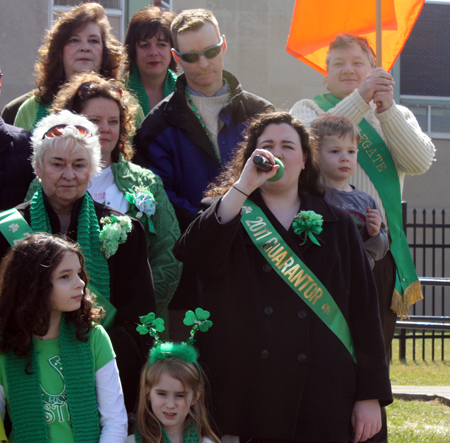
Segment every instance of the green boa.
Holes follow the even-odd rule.
[[[77,443],[91,443],[98,442],[100,435],[99,416],[97,408],[94,367],[89,341],[81,342],[76,337],[76,327],[66,320],[62,314],[60,330],[60,355],[63,365],[64,381],[66,385],[67,399],[69,407],[74,438]],[[7,354],[6,363],[6,370],[9,392],[11,419],[15,441],[22,443],[48,443],[49,439],[43,404],[38,365],[33,344],[31,350],[31,375],[25,372],[27,362],[25,358],[16,356],[12,350]]]
[[[423,298],[420,282],[416,272],[402,224],[401,190],[396,166],[389,150],[384,141],[374,128],[363,118],[359,125],[361,133],[361,140],[358,153],[358,161],[374,185],[384,205],[389,230],[390,244],[390,250],[396,263],[396,282],[391,304],[391,309],[401,317],[408,317],[408,307]],[[329,93],[316,96],[314,100],[325,112],[337,105],[342,100]]]
[[[142,108],[145,116],[150,112],[148,97],[143,85],[140,79],[139,72],[137,65],[135,65],[130,72],[128,77],[127,86],[130,91],[137,97],[138,101]],[[177,76],[174,72],[169,69],[166,76],[164,84],[164,96],[166,97],[174,91],[177,78]]]
[[[192,422],[188,429],[187,428],[184,432],[183,439],[183,443],[199,443],[199,438],[193,423]],[[135,439],[136,443],[143,443],[143,438],[139,432],[140,431],[136,430],[134,436],[135,434]],[[165,443],[171,443],[171,441],[168,436],[163,427],[162,426],[163,440],[161,440]]]
[[[110,298],[110,279],[108,263],[104,255],[100,250],[100,243],[99,238],[100,232],[100,228],[93,201],[89,194],[86,192],[83,200],[78,218],[77,233],[77,241],[86,260],[86,268],[89,278],[89,284],[93,289],[95,293],[101,293],[109,302]],[[44,203],[42,185],[39,188],[32,198],[30,208],[31,226],[34,232],[43,232],[52,233],[50,222]]]

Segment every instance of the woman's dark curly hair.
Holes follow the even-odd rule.
[[[93,72],[85,72],[74,75],[68,83],[63,86],[53,102],[51,113],[57,113],[64,109],[66,109],[78,114],[83,114],[83,111],[88,101],[95,98],[104,98],[112,100],[118,104],[120,112],[120,124],[119,139],[114,149],[111,154],[112,162],[118,162],[120,152],[127,161],[131,160],[134,154],[129,139],[134,133],[135,129],[134,124],[136,114],[138,110],[138,105],[131,100],[131,95],[123,87],[122,83],[113,79],[107,80]]]
[[[245,164],[250,157],[257,146],[257,141],[267,127],[271,124],[279,125],[286,124],[292,127],[298,133],[300,140],[303,153],[306,159],[305,164],[305,169],[301,172],[298,183],[298,190],[300,196],[306,192],[320,197],[324,197],[324,190],[320,182],[319,168],[317,161],[317,152],[318,146],[315,138],[305,127],[300,121],[287,112],[277,111],[273,110],[259,114],[250,121],[246,136],[243,141],[239,145],[232,160],[227,164],[223,172],[217,177],[216,181],[210,184],[205,194],[206,197],[213,197],[224,195],[240,177]]]
[[[103,7],[97,3],[84,3],[69,11],[62,13],[52,28],[48,30],[43,43],[38,52],[38,60],[35,66],[35,71],[37,91],[35,93],[36,97],[44,104],[50,103],[66,80],[63,61],[63,48],[76,31],[83,28],[90,23],[95,23],[99,26],[103,45],[102,61],[99,74],[107,78],[120,79],[124,60],[124,55],[122,47],[118,40],[113,36],[109,22]]]
[[[168,11],[164,12],[158,7],[153,6],[142,9],[133,15],[129,24],[126,35],[124,45],[127,55],[126,72],[130,72],[136,64],[136,58],[137,54],[136,47],[141,41],[149,39],[155,36],[168,42],[171,48],[173,47],[173,42],[170,30],[170,26],[176,15]],[[172,55],[169,67],[174,73],[177,69],[177,65]]]
[[[80,261],[81,271],[80,277],[87,285],[88,279],[84,266],[85,260],[78,246],[63,238],[44,233],[36,233],[22,240],[6,254],[0,266],[0,352],[5,353],[12,349],[17,356],[27,358],[29,367],[31,361],[30,352],[33,336],[44,336],[48,331],[50,323],[52,282],[51,277],[53,272],[67,254],[76,253]],[[77,338],[81,341],[87,341],[87,334],[102,315],[103,309],[93,308],[93,303],[89,291],[85,291],[79,310],[65,313],[66,319],[75,325]]]

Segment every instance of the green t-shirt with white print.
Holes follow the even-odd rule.
[[[42,397],[50,442],[75,443],[70,421],[70,415],[67,400],[64,378],[64,369],[60,357],[60,338],[49,340],[43,340],[33,339],[38,362]],[[90,348],[93,356],[94,370],[96,372],[112,360],[115,356],[109,337],[104,328],[98,325],[91,330],[89,337]],[[6,358],[4,354],[0,354],[0,385],[4,387],[7,406],[9,410],[9,395],[6,374]],[[10,443],[14,443],[14,435],[10,434],[9,439]],[[91,375],[95,377],[95,373]]]

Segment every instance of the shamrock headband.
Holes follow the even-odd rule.
[[[201,369],[197,362],[198,357],[198,353],[194,346],[195,341],[194,336],[198,331],[207,332],[213,324],[209,319],[210,313],[198,307],[195,311],[187,311],[183,323],[188,326],[192,326],[189,339],[185,342],[178,343],[168,342],[162,342],[158,333],[165,331],[164,320],[156,317],[155,313],[150,313],[145,316],[140,317],[141,324],[136,329],[142,335],[148,334],[154,338],[154,343],[149,355],[149,363],[146,371],[154,363],[159,360],[164,360],[168,358],[178,358],[188,363],[193,363],[197,368],[201,378]]]

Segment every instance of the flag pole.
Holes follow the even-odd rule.
[[[376,0],[376,66],[381,68],[382,64],[382,0]]]

